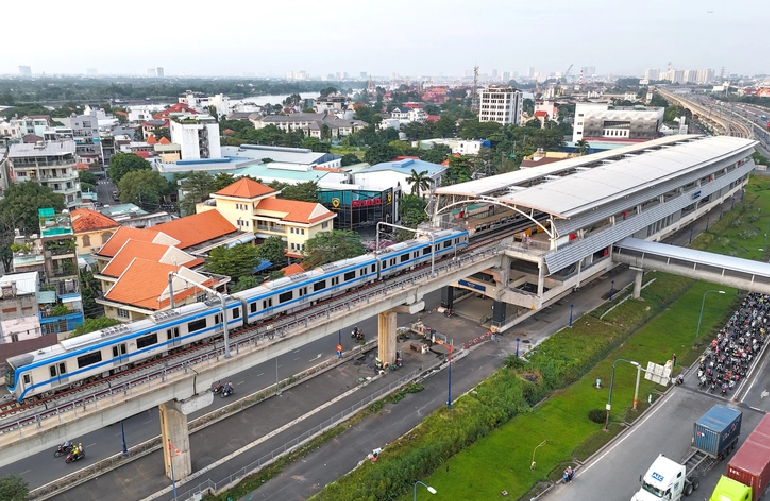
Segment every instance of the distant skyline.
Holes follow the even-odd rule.
[[[563,72],[572,64],[574,75],[583,67],[595,67],[598,74],[641,75],[645,68],[695,69],[706,68],[740,74],[770,73],[770,60],[761,51],[766,33],[763,21],[770,17],[770,1],[738,0],[728,3],[715,0],[649,0],[642,2],[599,0],[584,2],[553,0],[549,2],[473,0],[392,0],[376,4],[347,0],[327,4],[302,0],[287,3],[235,0],[221,4],[204,4],[172,0],[145,5],[83,0],[75,4],[43,0],[36,3],[34,15],[19,1],[5,8],[4,39],[16,41],[17,49],[5,51],[0,59],[0,73],[18,74],[20,66],[30,66],[33,73],[83,73],[95,68],[99,74],[146,74],[148,68],[163,67],[166,75],[285,75],[287,71],[302,71],[318,76],[345,71],[355,78],[362,70],[374,75],[463,75],[477,63],[481,73],[516,71],[523,75],[529,66],[542,73]]]

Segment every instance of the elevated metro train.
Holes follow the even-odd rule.
[[[209,341],[220,336],[223,323],[221,305],[217,303],[195,303],[156,313],[149,318],[96,331],[34,352],[13,357],[6,361],[5,384],[18,402],[28,402],[133,368],[136,364],[167,355],[170,351]],[[463,230],[445,230],[434,233],[432,239],[424,236],[389,246],[380,252],[330,263],[306,272],[274,280],[260,286],[227,296],[225,320],[229,328],[244,327],[307,307],[336,295],[415,268],[431,261],[435,242],[437,259],[466,250],[470,234]]]

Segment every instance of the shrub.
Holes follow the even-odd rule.
[[[758,234],[758,230],[756,228],[750,227],[749,227],[740,232],[739,236],[743,239],[748,240],[753,238]]]
[[[731,224],[731,226],[736,227],[740,227],[743,223],[743,221],[739,218],[737,219],[735,219]]]
[[[588,419],[592,422],[599,424],[605,424],[606,418],[606,411],[599,409],[591,409],[588,414]]]

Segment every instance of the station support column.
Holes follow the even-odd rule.
[[[176,481],[183,479],[191,474],[191,460],[189,439],[188,420],[186,415],[182,410],[182,404],[174,399],[159,406],[159,418],[161,427],[166,475],[171,479],[173,475],[169,461],[173,461],[173,474]]]
[[[636,268],[630,268],[636,271],[634,287],[633,298],[639,298],[641,294],[642,285],[644,270]]]
[[[378,358],[384,363],[393,364],[396,358],[397,344],[397,310],[389,310],[378,314]]]
[[[454,286],[446,286],[441,288],[441,307],[449,309],[453,309],[454,303]]]

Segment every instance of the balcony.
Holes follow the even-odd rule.
[[[43,167],[56,167],[61,166],[68,167],[72,167],[77,164],[74,159],[58,160],[48,160],[28,159],[11,159],[12,167],[15,169],[29,169]]]

